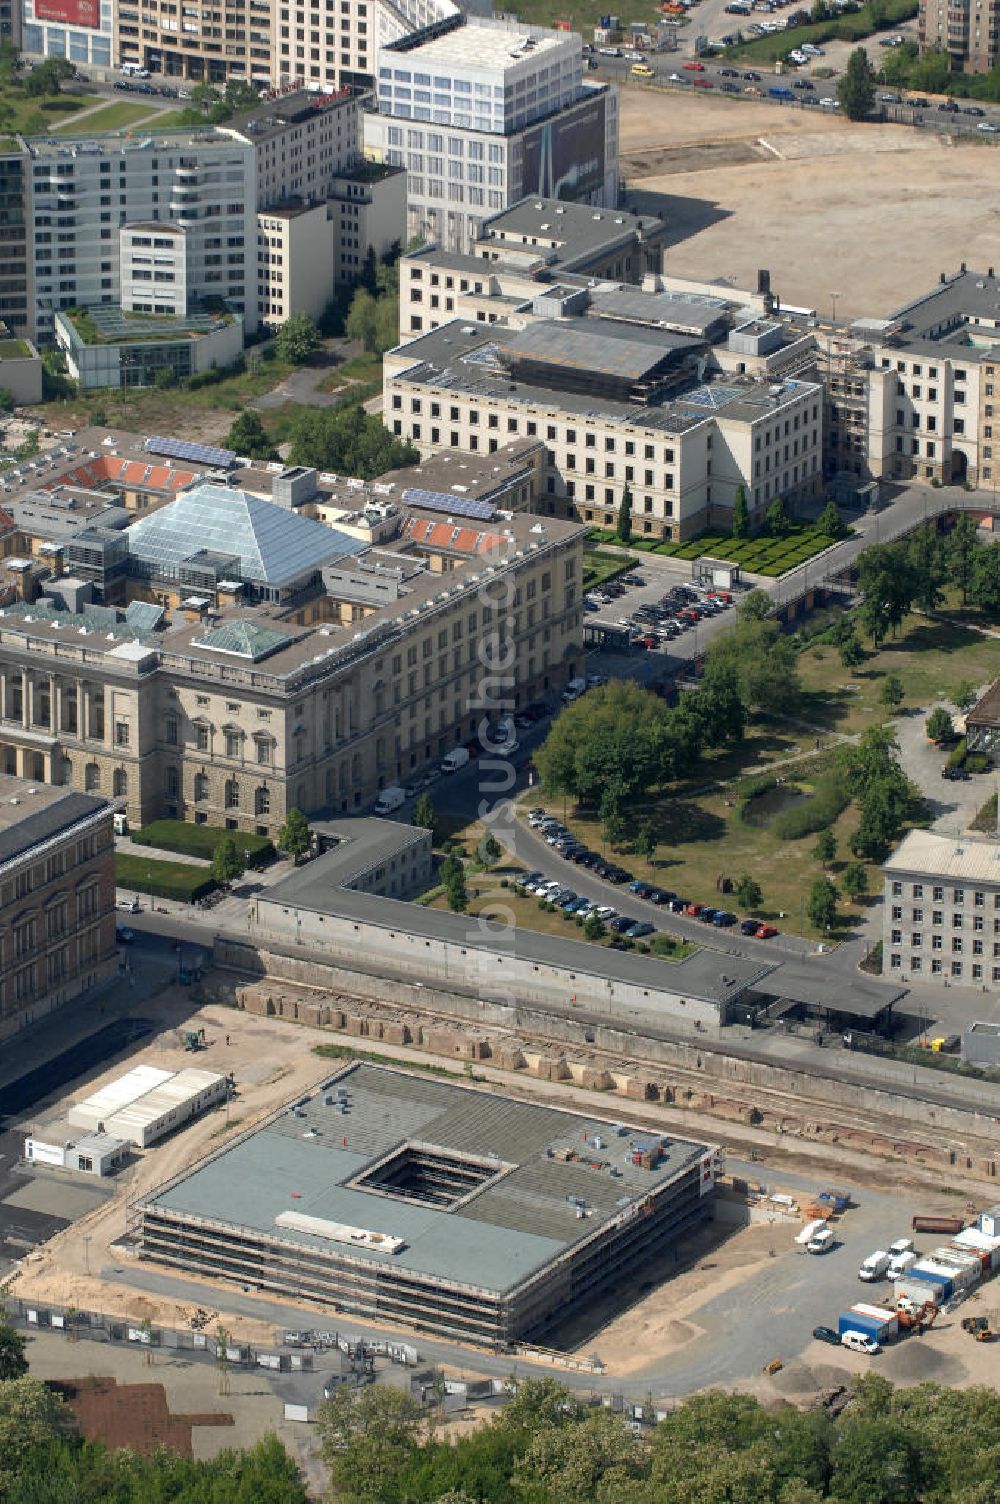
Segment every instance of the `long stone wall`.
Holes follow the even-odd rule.
[[[471,1062],[488,1061],[499,1068],[618,1094],[631,1100],[675,1105],[719,1118],[942,1169],[957,1169],[988,1180],[996,1176],[998,1163],[994,1156],[995,1120],[982,1113],[929,1102],[886,1086],[879,1088],[773,1064],[736,1058],[709,1044],[691,1044],[526,1007],[502,1009],[444,991],[389,982],[220,938],[216,944],[216,962],[226,968],[265,979],[235,986],[236,1000],[250,1012],[290,1018],[315,1027],[327,1027],[376,1046],[380,1043],[418,1047],[438,1055]]]

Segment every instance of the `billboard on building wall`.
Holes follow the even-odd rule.
[[[73,26],[100,27],[100,0],[34,0],[34,15],[37,20],[62,23]]]
[[[602,93],[525,131],[523,145],[522,191],[524,195],[569,199],[586,198],[603,188],[605,177],[606,119],[607,97]]]

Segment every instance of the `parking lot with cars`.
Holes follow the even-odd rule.
[[[658,915],[678,916],[681,922],[668,925],[675,938],[694,939],[696,926],[683,921],[695,921],[713,931],[737,929],[742,937],[763,940],[772,939],[779,933],[775,927],[749,915],[741,921],[735,911],[696,903],[672,890],[635,878],[632,872],[603,853],[586,846],[565,825],[543,807],[537,805],[527,811],[527,825],[562,861],[575,865],[583,876],[587,873],[622,890],[622,910],[603,901],[602,896],[577,892],[569,880],[539,869],[528,871],[517,882],[529,895],[547,901],[568,914],[585,919],[594,913],[613,933],[637,940],[665,930],[661,920],[655,923]]]
[[[628,633],[630,647],[651,651],[667,652],[672,644],[689,633],[694,640],[699,623],[722,615],[732,608],[733,592],[694,585],[689,579],[672,578],[659,571],[640,568],[609,581],[584,595],[584,608],[587,622]]]

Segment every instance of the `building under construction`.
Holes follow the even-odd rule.
[[[502,1346],[539,1334],[610,1283],[627,1287],[644,1261],[707,1215],[720,1159],[712,1147],[396,1070],[353,1063],[316,1091],[145,1197],[134,1209],[130,1230],[140,1256],[213,1279],[231,1279],[285,1299],[300,1299],[364,1317],[486,1345]]]

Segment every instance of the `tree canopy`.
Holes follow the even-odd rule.
[[[309,409],[300,413],[289,425],[290,463],[370,480],[386,471],[418,463],[419,453],[411,444],[392,436],[377,415],[366,413],[361,404],[349,404],[333,409]]]
[[[849,55],[847,67],[837,86],[837,96],[841,107],[848,119],[858,121],[865,119],[871,111],[875,100],[875,90],[874,75],[865,49],[859,46]]]
[[[292,314],[280,327],[275,338],[275,349],[278,356],[282,359],[297,365],[306,363],[321,347],[321,337],[318,327],[312,318],[303,311]]]

